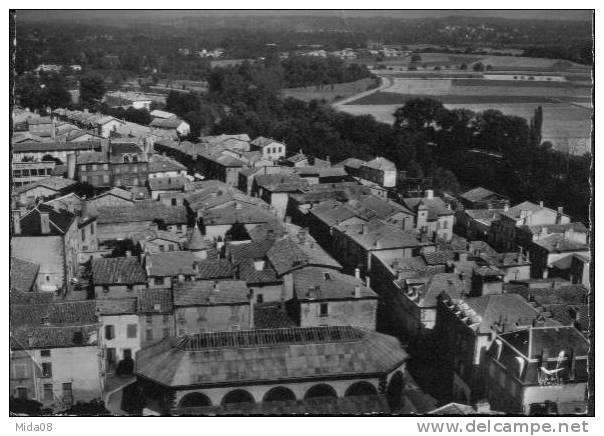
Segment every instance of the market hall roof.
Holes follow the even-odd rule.
[[[375,332],[347,326],[334,326],[330,327],[292,328],[230,332],[203,333],[167,339],[137,352],[137,375],[168,387],[213,386],[227,383],[243,385],[256,382],[272,382],[350,376],[384,375],[390,373],[404,363],[408,356],[396,338]]]

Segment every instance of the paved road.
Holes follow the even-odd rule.
[[[341,106],[342,106],[359,99],[377,92],[385,90],[393,85],[394,81],[391,77],[383,76],[378,76],[380,80],[380,85],[377,87],[370,90],[359,93],[352,96],[336,102],[332,104],[332,107],[337,110]]]

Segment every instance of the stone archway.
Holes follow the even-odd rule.
[[[319,384],[313,386],[309,388],[304,397],[304,399],[317,398],[323,398],[328,397],[337,398],[337,394],[334,388],[329,385],[325,384]]]
[[[345,393],[345,397],[354,396],[376,395],[378,394],[377,390],[374,385],[366,381],[360,381],[353,384],[347,389]]]
[[[278,401],[292,401],[297,399],[294,393],[291,389],[281,386],[270,389],[263,397],[263,402]]]
[[[201,393],[197,392],[191,392],[193,393],[186,394],[179,402],[178,408],[195,407],[206,407],[212,405],[211,400],[205,395]]]
[[[244,403],[249,403],[254,404],[255,402],[253,395],[247,391],[242,389],[238,389],[229,392],[223,397],[222,402],[223,405],[227,404]]]

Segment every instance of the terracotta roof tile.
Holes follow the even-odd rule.
[[[92,283],[95,285],[114,285],[121,284],[125,285],[142,284],[147,283],[147,278],[144,270],[135,257],[119,257],[117,258],[101,258],[92,260]]]
[[[37,277],[39,269],[39,265],[16,257],[11,257],[10,262],[10,287],[11,291],[27,292],[31,291]]]

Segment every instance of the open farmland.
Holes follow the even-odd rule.
[[[331,85],[325,85],[321,87],[311,86],[307,87],[283,89],[281,94],[285,97],[291,97],[308,102],[314,99],[331,102],[352,96],[377,86],[379,81],[373,78],[366,78],[354,82],[342,83]]]
[[[416,98],[432,98],[440,101],[448,108],[466,108],[476,112],[492,109],[499,110],[505,114],[520,116],[530,120],[537,106],[542,106],[544,111],[543,140],[552,142],[556,148],[578,154],[589,151],[591,146],[592,114],[591,99],[592,87],[590,82],[591,70],[585,66],[557,60],[506,56],[491,56],[481,59],[482,63],[493,65],[493,70],[484,73],[453,71],[387,71],[382,75],[390,80],[377,91],[346,102],[339,109],[355,115],[370,114],[380,121],[390,123],[394,121],[393,112],[407,101]]]

